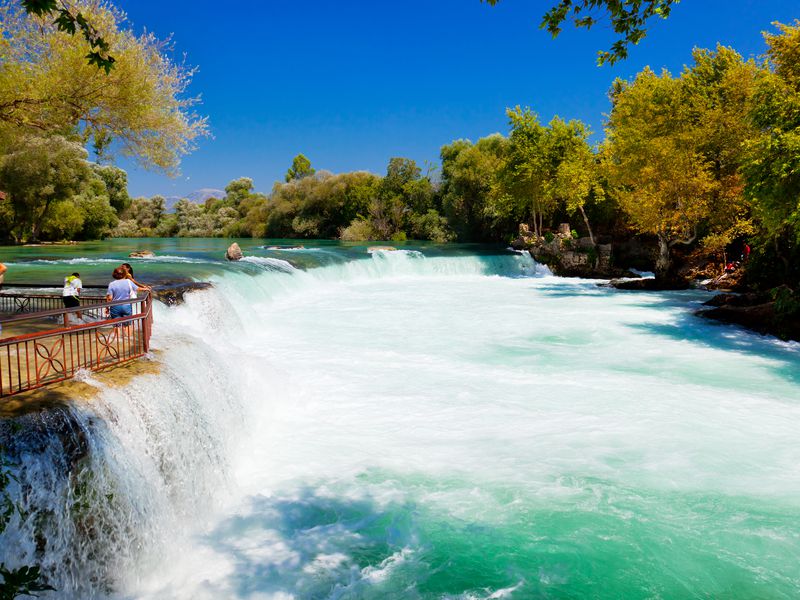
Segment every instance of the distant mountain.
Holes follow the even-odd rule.
[[[210,198],[224,198],[225,192],[222,190],[211,188],[201,188],[203,189],[196,190],[184,196],[170,196],[166,197],[167,212],[172,212],[176,203],[180,200],[184,198],[194,203],[201,204]]]

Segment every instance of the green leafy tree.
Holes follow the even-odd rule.
[[[103,181],[110,204],[117,213],[121,213],[127,209],[130,205],[131,201],[128,191],[128,186],[127,173],[122,169],[112,165],[106,165],[92,164],[91,166],[94,173]]]
[[[546,204],[560,206],[569,214],[580,213],[592,244],[595,244],[595,236],[585,209],[586,204],[591,201],[598,202],[605,198],[597,157],[588,142],[591,131],[582,122],[575,120],[567,122],[556,116],[546,128],[542,141],[542,162],[547,168],[547,180],[543,192]]]
[[[491,218],[491,212],[487,207],[499,173],[508,151],[509,141],[499,133],[478,140],[475,144],[467,140],[458,140],[442,147],[440,153],[442,168],[442,209],[450,226],[456,233],[459,241],[495,241],[505,237],[509,229],[515,227],[516,223],[503,221],[498,228],[496,221]]]
[[[546,128],[539,123],[538,116],[529,109],[518,107],[507,111],[511,129],[507,157],[498,175],[498,183],[489,206],[489,210],[495,220],[518,223],[528,221],[532,222],[534,234],[542,237],[545,220],[555,211],[556,204],[548,186],[553,174],[552,165],[546,155]]]
[[[315,169],[311,168],[311,161],[302,154],[298,154],[293,160],[292,164],[286,174],[285,181],[288,182],[310,176],[315,173]]]
[[[80,192],[93,175],[86,158],[88,153],[78,143],[72,142],[59,135],[47,138],[27,137],[21,140],[14,150],[0,157],[0,188],[6,192],[11,210],[11,233],[17,241],[38,240],[45,222],[53,217],[51,210],[56,204],[68,201]]]
[[[119,224],[112,234],[116,237],[148,237],[156,235],[164,235],[168,231],[167,235],[174,235],[177,231],[177,226],[163,229],[162,225],[167,217],[166,212],[166,198],[158,195],[151,198],[135,198],[130,205],[122,214]]]

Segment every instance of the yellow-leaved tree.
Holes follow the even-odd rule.
[[[631,83],[616,81],[612,93],[613,108],[609,117],[604,155],[608,177],[620,206],[637,230],[657,237],[659,250],[656,266],[657,278],[670,278],[672,265],[671,248],[678,244],[690,244],[696,239],[701,222],[709,216],[713,197],[717,184],[710,163],[699,150],[693,135],[688,112],[682,100],[681,83],[666,73],[659,75],[646,68]]]
[[[195,71],[169,58],[169,43],[161,42],[151,33],[136,34],[125,26],[125,15],[107,2],[96,0],[77,0],[73,4],[113,49],[115,64],[109,73],[86,61],[87,47],[83,39],[58,29],[49,16],[39,17],[27,13],[16,0],[0,0],[0,149],[3,153],[21,137],[33,135],[45,137],[54,134],[77,136],[82,143],[92,143],[100,151],[117,150],[134,158],[142,165],[172,174],[176,173],[182,156],[192,150],[198,137],[208,134],[206,119],[197,115],[194,110],[197,99],[184,95]]]

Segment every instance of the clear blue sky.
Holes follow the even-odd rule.
[[[713,47],[718,42],[734,47],[746,56],[758,56],[765,50],[761,33],[774,21],[790,22],[800,17],[798,0],[682,0],[667,21],[653,21],[647,38],[631,51],[631,58],[613,67],[596,67],[596,50],[607,49],[614,38],[606,26],[588,31],[568,28],[555,40],[537,28],[542,12],[556,0],[504,0],[494,8],[475,0],[308,0],[302,3],[271,0],[227,4],[209,0],[118,0],[136,31],[146,28],[163,38],[172,34],[176,50],[200,69],[190,91],[203,97],[200,113],[208,115],[214,138],[201,141],[199,148],[183,161],[182,176],[176,179],[138,169],[125,160],[119,164],[128,170],[132,195],[181,195],[204,187],[223,188],[229,180],[242,176],[253,177],[258,190],[268,192],[274,181],[282,178],[294,155],[303,152],[316,168],[337,172],[363,169],[382,174],[390,156],[406,156],[420,163],[438,161],[439,146],[459,138],[475,139],[496,132],[507,133],[505,107],[528,104],[547,122],[554,115],[582,119],[599,133],[609,105],[606,93],[614,77],[629,78],[646,65],[678,72],[689,60],[692,47]]]

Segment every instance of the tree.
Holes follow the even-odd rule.
[[[139,36],[121,28],[124,15],[107,4],[84,0],[69,4],[80,10],[115,51],[115,67],[108,75],[86,62],[85,43],[42,18],[32,18],[13,0],[1,0],[0,5],[0,31],[3,41],[0,47],[0,143],[12,145],[15,139],[23,135],[48,135],[79,131],[86,144],[92,139],[107,148],[110,139],[122,153],[133,157],[145,167],[159,169],[171,174],[176,172],[182,156],[192,150],[197,139],[207,133],[206,119],[195,115],[193,108],[197,99],[184,97],[194,71],[172,61],[166,53],[164,44],[148,32]]]
[[[646,24],[652,17],[668,18],[673,4],[677,4],[681,0],[560,0],[546,12],[540,24],[540,28],[545,29],[556,38],[562,30],[562,25],[571,17],[575,26],[589,29],[599,22],[600,16],[591,13],[594,11],[609,18],[612,28],[619,38],[608,51],[599,51],[598,56],[598,64],[613,64],[628,57],[628,46],[638,44],[646,35]],[[487,2],[491,5],[495,5],[501,0],[480,0]]]
[[[556,116],[549,125],[545,133],[544,143],[547,161],[552,171],[544,191],[548,204],[560,203],[569,214],[579,212],[587,229],[592,245],[596,244],[594,233],[584,207],[590,199],[597,201],[606,197],[600,181],[598,159],[588,142],[591,131],[582,123],[574,119],[568,123]]]
[[[711,200],[716,184],[710,164],[697,147],[687,114],[687,107],[681,97],[681,83],[665,72],[660,76],[646,68],[630,83],[617,81],[612,92],[612,109],[607,126],[606,161],[609,177],[620,205],[638,231],[657,236],[659,249],[655,275],[661,279],[671,277],[671,248],[678,244],[691,244],[697,238],[699,224],[710,215]]]
[[[287,172],[285,177],[285,181],[288,182],[313,175],[315,171],[311,166],[311,162],[302,154],[298,154],[293,160],[292,165]]]
[[[715,51],[700,48],[693,51],[694,64],[686,67],[680,77],[682,103],[686,105],[687,126],[694,146],[708,163],[715,183],[710,200],[709,215],[701,230],[703,235],[702,242],[705,249],[722,257],[728,247],[737,240],[752,235],[755,231],[752,218],[752,204],[744,193],[744,182],[741,171],[745,148],[748,141],[758,134],[749,116],[759,68],[753,60],[746,61],[733,49],[718,45]]]
[[[131,199],[128,193],[127,173],[122,169],[112,165],[107,165],[91,164],[92,171],[104,182],[110,204],[117,213],[121,213],[127,209],[131,203]]]
[[[166,217],[166,201],[164,197],[156,195],[151,198],[139,198],[133,199],[129,207],[122,213],[120,222],[113,234],[116,237],[148,237],[156,235],[174,235],[177,231],[177,223],[172,227],[162,228]]]
[[[87,153],[78,143],[72,142],[59,135],[50,138],[28,137],[21,140],[15,150],[0,157],[0,186],[7,194],[12,215],[11,233],[17,241],[37,240],[47,219],[52,218],[51,208],[58,203],[66,202],[81,191],[92,177],[92,172],[86,159]],[[64,207],[60,207],[61,214],[66,217]]]
[[[273,236],[334,238],[355,219],[367,213],[372,199],[376,196],[380,178],[367,172],[359,172],[335,174],[325,171],[318,171],[314,175],[294,180],[284,184],[276,184],[268,203],[267,234]]]
[[[761,227],[760,236],[763,252],[775,258],[770,262],[782,265],[781,280],[792,280],[792,286],[800,284],[800,173],[800,19],[790,25],[775,23],[779,33],[764,34],[767,44],[767,65],[758,75],[750,116],[759,133],[748,142],[743,168],[746,185],[746,193],[753,203]],[[763,265],[776,271],[773,265]]]
[[[499,172],[508,151],[509,141],[498,133],[479,140],[474,144],[468,140],[458,140],[442,147],[440,153],[442,165],[442,209],[451,227],[457,234],[459,241],[493,241],[502,237],[517,224],[503,222],[498,229],[492,226],[498,223],[492,221],[488,205]]]
[[[546,130],[539,122],[538,116],[528,108],[517,107],[506,111],[511,128],[507,158],[498,175],[498,184],[495,189],[490,208],[495,219],[509,219],[516,222],[532,221],[535,235],[542,236],[545,217],[551,215],[556,206],[552,196],[547,191],[547,186],[553,174],[545,158]]]

